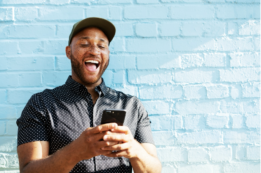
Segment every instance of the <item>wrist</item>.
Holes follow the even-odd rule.
[[[134,147],[135,145],[134,150],[135,151],[133,155],[130,159],[131,160],[138,160],[136,159],[140,160],[143,155],[144,157],[144,153],[146,156],[146,151],[145,150],[138,141],[134,140]]]

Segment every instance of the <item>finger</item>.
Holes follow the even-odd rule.
[[[117,126],[117,127],[111,130],[111,131],[116,132],[118,132],[128,134],[130,131],[128,127],[126,126]]]
[[[114,141],[123,142],[127,142],[131,139],[130,138],[128,135],[116,133],[114,133],[107,135],[107,134],[103,136],[103,140],[106,141]]]
[[[108,150],[112,151],[116,150],[120,151],[121,150],[125,150],[129,148],[130,147],[129,143],[121,143],[123,144],[119,144],[107,146],[103,147],[102,150]]]
[[[90,133],[94,133],[92,134],[99,133],[113,129],[117,127],[118,126],[117,123],[109,123],[101,125],[95,127],[91,129],[86,130]]]
[[[108,157],[127,157],[128,159],[126,150],[122,150],[124,151],[111,152],[106,154],[107,155],[103,154],[104,155]]]

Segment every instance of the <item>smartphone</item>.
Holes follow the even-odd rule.
[[[119,126],[123,126],[124,121],[126,113],[126,110],[120,109],[112,109],[110,110],[104,110],[103,113],[102,117],[101,124],[112,123],[113,123],[113,122],[118,124]]]

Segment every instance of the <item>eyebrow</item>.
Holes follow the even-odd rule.
[[[86,37],[82,37],[79,39],[90,39],[90,37],[84,36]],[[98,39],[103,42],[106,42],[106,40],[102,38]]]

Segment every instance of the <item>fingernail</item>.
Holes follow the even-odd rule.
[[[104,137],[104,140],[108,139],[107,138],[106,134]]]

